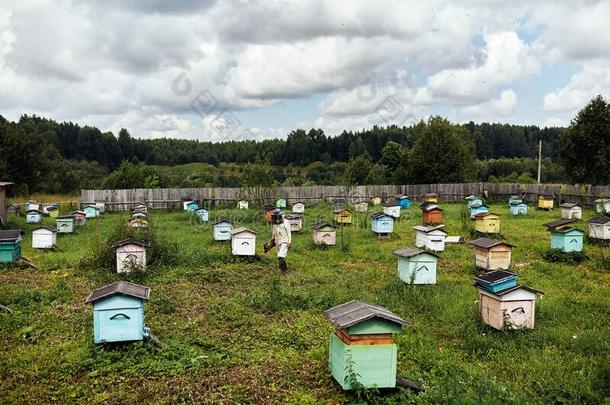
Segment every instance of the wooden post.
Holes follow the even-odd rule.
[[[542,141],[541,139],[539,141],[538,166],[537,181],[539,185],[541,181],[541,165],[542,147]]]

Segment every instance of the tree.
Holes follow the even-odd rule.
[[[358,185],[365,184],[373,166],[371,161],[367,154],[362,154],[357,157],[348,163],[348,164],[343,175],[343,181],[345,185]]]
[[[389,141],[383,148],[380,163],[385,166],[387,171],[391,173],[395,173],[402,161],[405,153],[405,149],[402,145],[398,143],[393,141]]]
[[[576,116],[572,121],[569,129],[560,139],[560,153],[567,173],[575,182],[597,184],[608,184],[610,180],[610,104],[599,94],[589,102]]]
[[[470,180],[475,175],[475,147],[464,127],[452,124],[446,119],[437,116],[431,118],[425,123],[420,123],[417,127],[418,133],[413,148],[403,157],[400,176],[411,182],[418,184],[449,182],[459,182]]]

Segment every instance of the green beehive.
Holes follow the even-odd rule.
[[[330,335],[329,356],[329,366],[332,375],[345,391],[352,389],[352,382],[356,381],[366,388],[391,388],[396,387],[397,348],[393,341],[393,334],[400,333],[402,325],[411,326],[397,315],[384,308],[359,301],[351,301],[325,311],[325,316],[338,328]]]
[[[57,217],[56,222],[56,229],[57,227],[59,233],[73,233],[76,221],[76,217],[73,215],[63,215],[65,216],[61,216]]]

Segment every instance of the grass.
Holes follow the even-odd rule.
[[[505,205],[491,205],[491,211],[501,213],[503,236],[514,245],[513,268],[521,282],[546,292],[536,305],[536,329],[529,331],[497,332],[478,322],[477,292],[472,286],[474,270],[472,248],[466,244],[449,246],[441,255],[437,286],[407,286],[398,281],[393,250],[414,244],[413,226],[420,222],[419,209],[404,210],[395,230],[400,237],[379,241],[357,213],[356,224],[343,230],[344,247],[322,248],[312,245],[309,225],[317,218],[331,219],[331,207],[325,204],[306,208],[304,233],[293,235],[293,246],[288,256],[289,274],[278,274],[276,257],[262,254],[262,245],[272,232],[255,211],[212,210],[210,218],[229,217],[260,232],[257,247],[260,258],[249,260],[231,257],[230,244],[213,242],[211,225],[196,222],[185,212],[150,212],[158,239],[179,245],[171,266],[161,260],[143,275],[117,275],[108,268],[95,268],[89,260],[128,213],[106,214],[89,222],[74,235],[59,235],[57,252],[31,250],[31,227],[21,218],[9,218],[14,225],[26,230],[23,253],[41,267],[37,270],[19,266],[0,267],[0,302],[12,308],[13,314],[0,313],[0,402],[7,403],[227,402],[266,403],[330,403],[359,401],[356,393],[344,393],[327,373],[328,339],[333,328],[323,316],[323,310],[351,299],[361,299],[386,306],[415,325],[398,336],[398,374],[421,384],[426,391],[418,395],[402,390],[377,393],[363,397],[375,403],[500,403],[605,402],[610,395],[610,277],[608,244],[585,244],[587,259],[580,263],[548,262],[542,258],[550,246],[549,236],[542,224],[558,217],[558,211],[533,211],[526,217],[510,217]],[[83,302],[92,289],[123,278],[143,283],[152,289],[151,300],[145,305],[146,323],[164,344],[162,348],[147,342],[113,346],[93,345],[91,308]],[[470,236],[463,228],[459,205],[444,204],[448,234]]]

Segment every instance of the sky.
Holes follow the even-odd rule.
[[[610,96],[610,1],[501,0],[427,1],[394,0],[262,1],[230,0],[88,0],[0,0],[0,115],[15,121],[23,114],[35,114],[61,121],[70,121],[117,133],[122,127],[138,138],[174,137],[212,141],[283,138],[294,129],[322,128],[329,136],[379,125],[407,125],[435,114],[456,122],[496,122],[564,127],[594,95]]]

